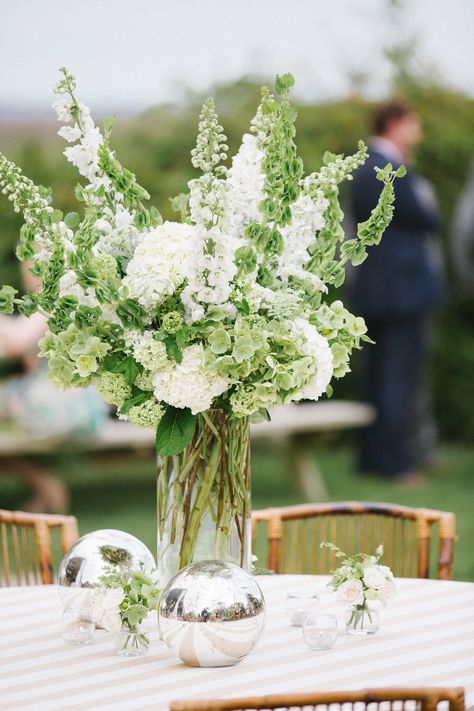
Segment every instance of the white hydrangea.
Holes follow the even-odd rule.
[[[229,379],[211,373],[204,363],[204,349],[202,344],[193,344],[183,350],[181,363],[169,361],[167,365],[154,376],[153,380],[155,397],[159,401],[163,401],[177,408],[188,408],[195,414],[205,411],[210,408],[214,398],[222,394],[227,388],[229,384]]]
[[[320,396],[324,394],[331,380],[333,372],[333,357],[332,352],[327,340],[319,333],[316,328],[305,319],[299,318],[294,320],[295,337],[303,337],[304,341],[303,350],[303,354],[311,357],[314,361],[315,371],[310,377],[306,385],[293,395],[292,399],[297,400],[304,399],[317,400]]]
[[[287,275],[292,273],[296,270],[302,269],[310,257],[308,250],[315,239],[315,233],[325,227],[325,219],[324,214],[328,205],[328,200],[319,192],[316,197],[311,197],[303,192],[291,206],[292,218],[290,224],[279,229],[284,241],[283,253],[279,256],[276,273],[283,281],[287,280]]]
[[[124,593],[122,588],[114,588],[106,589],[100,588],[93,591],[91,599],[92,615],[93,619],[97,626],[104,629],[109,632],[116,632],[120,630],[122,623],[119,606],[123,599]]]
[[[148,232],[136,249],[127,267],[127,275],[122,282],[128,287],[129,295],[134,298],[151,314],[165,297],[171,296],[184,280],[187,275],[188,261],[187,257],[191,249],[192,240],[195,229],[191,225],[174,222],[166,222]]]
[[[228,173],[227,183],[229,187],[227,198],[229,206],[229,219],[231,220],[233,232],[237,236],[241,235],[243,226],[251,221],[260,221],[262,216],[258,208],[259,203],[265,198],[263,190],[265,178],[262,168],[262,164],[265,154],[258,144],[257,136],[245,134],[238,152],[232,160],[232,166]]]

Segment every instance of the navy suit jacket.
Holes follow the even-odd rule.
[[[435,233],[439,220],[437,210],[421,199],[415,187],[416,175],[408,168],[406,177],[395,180],[395,208],[392,221],[383,236],[380,244],[368,248],[368,257],[354,272],[351,290],[351,297],[354,308],[362,315],[373,316],[403,316],[414,315],[440,306],[444,297],[443,280],[440,266],[433,257]],[[358,223],[366,220],[375,206],[382,188],[382,183],[375,178],[374,166],[384,167],[388,160],[380,153],[373,151],[365,164],[356,171],[351,186],[350,198],[352,217]]]

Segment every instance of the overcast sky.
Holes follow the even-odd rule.
[[[369,73],[369,90],[374,96],[382,92],[387,78],[387,66],[379,61],[381,48],[396,36],[417,36],[419,58],[451,84],[474,95],[474,0],[407,0],[403,22],[396,27],[391,23],[385,0],[0,0],[0,106],[46,111],[51,103],[51,86],[56,79],[58,66],[65,64],[79,80],[81,97],[96,108],[140,109],[155,103],[179,98],[185,87],[201,91],[217,81],[232,79],[246,74],[269,75],[289,70],[296,75],[299,95],[310,100],[343,95],[348,88],[348,71]]]

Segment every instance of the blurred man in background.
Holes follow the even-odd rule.
[[[366,220],[375,206],[382,184],[376,180],[374,168],[390,162],[396,167],[403,163],[408,168],[406,177],[395,182],[396,197],[394,217],[379,246],[369,250],[369,257],[355,272],[352,287],[352,299],[355,309],[366,319],[369,335],[376,343],[365,348],[362,381],[362,398],[375,407],[378,416],[374,424],[361,435],[359,465],[362,472],[373,473],[409,484],[421,482],[417,468],[429,454],[426,440],[433,440],[432,428],[429,423],[429,400],[424,383],[431,315],[443,302],[443,287],[439,254],[435,240],[435,233],[439,220],[435,199],[429,184],[414,173],[411,165],[413,150],[422,138],[421,122],[414,110],[403,102],[393,101],[380,106],[374,116],[374,136],[370,143],[370,157],[366,164],[356,172],[351,191],[352,215],[357,222]]]

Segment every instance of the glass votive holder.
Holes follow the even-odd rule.
[[[303,625],[303,634],[305,641],[310,648],[314,650],[321,649],[330,649],[336,642],[338,631],[337,633],[338,624],[335,616],[327,614],[320,614],[313,616],[307,616]]]
[[[319,598],[316,593],[308,591],[295,591],[288,592],[287,599],[287,613],[291,623],[294,626],[302,626],[305,620],[308,615],[313,615],[317,612],[319,604]]]
[[[64,611],[62,615],[61,626],[61,633],[63,641],[72,645],[82,645],[91,644],[95,629],[95,625],[93,620],[92,609],[89,607],[79,607],[69,606]]]

